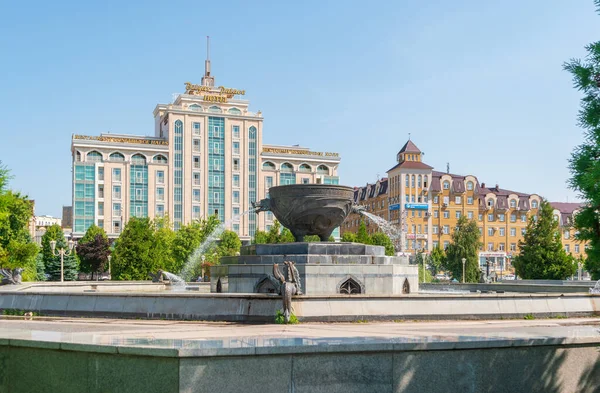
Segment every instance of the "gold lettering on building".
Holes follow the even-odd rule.
[[[189,82],[185,82],[186,94],[193,95],[203,95],[203,101],[225,103],[229,99],[233,98],[236,95],[245,95],[245,90],[240,90],[231,88],[223,87],[225,86],[213,87],[194,84]]]
[[[97,136],[74,135],[74,139],[87,140],[93,140],[105,142],[122,143],[144,144],[155,145],[168,145],[168,141],[164,140],[154,140],[131,138],[119,137]]]
[[[265,153],[287,154],[304,155],[320,156],[331,157],[339,157],[339,153],[329,152],[317,152],[305,150],[297,149],[273,148],[266,147],[261,150]]]

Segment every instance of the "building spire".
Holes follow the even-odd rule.
[[[207,36],[207,54],[205,62],[205,73],[202,79],[202,85],[205,86],[214,87],[214,77],[211,76],[210,51],[210,38],[211,37]]]

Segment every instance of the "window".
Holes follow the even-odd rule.
[[[193,152],[200,152],[201,150],[201,144],[200,139],[195,138],[194,140],[193,138]]]
[[[490,242],[489,244],[488,242],[488,251],[493,251],[494,249],[494,244]]]
[[[240,143],[238,142],[233,142],[233,154],[240,154]]]
[[[568,244],[564,246],[565,251],[566,253],[570,253],[570,244],[569,246]]]
[[[116,152],[111,154],[110,153],[109,159],[110,161],[114,161],[123,162],[125,159],[123,154]]]
[[[447,249],[449,245],[449,241],[444,241],[443,245],[443,249],[445,250]]]
[[[99,216],[103,216],[104,214],[104,202],[98,202],[98,214]]]
[[[505,214],[498,214],[498,219],[500,222],[504,222],[505,220]]]
[[[104,221],[103,219],[99,219],[98,222],[98,227],[100,228],[104,228]]]
[[[192,126],[193,132],[193,134],[197,136],[201,135],[201,123],[195,122],[194,122]],[[189,107],[191,108],[193,105]]]
[[[319,165],[317,168],[317,173],[319,174],[323,174],[328,175],[329,173],[329,168],[327,166],[323,165]]]
[[[75,161],[77,162],[81,162],[81,153],[77,151],[76,154],[76,156]]]
[[[493,208],[494,204],[494,200],[491,198],[487,200],[487,205],[488,207]]]
[[[239,203],[239,198],[240,194],[239,191],[233,191],[233,203]]]
[[[538,202],[537,200],[533,200],[531,203],[531,207],[534,209],[538,208]]]
[[[234,207],[233,210],[233,216],[235,219],[239,219],[240,210],[239,207]]]
[[[439,247],[439,242],[437,241],[433,241],[432,246],[433,246],[433,250],[434,249]]]
[[[443,204],[447,206],[448,204],[449,206],[449,197],[445,196],[444,198],[443,196]]]
[[[483,234],[483,228],[482,227],[478,227],[480,236]]]
[[[472,211],[468,211],[467,214],[467,218],[470,220],[472,220],[474,216],[473,212]]]
[[[499,243],[499,247],[498,250],[500,251],[504,251],[505,249],[505,244],[503,243]]]
[[[439,216],[439,212],[438,210],[434,210],[433,212],[434,218],[438,218]]]
[[[433,235],[434,234],[438,234],[438,227],[439,226],[436,225],[432,226]]]
[[[199,202],[201,201],[200,196],[200,189],[193,189],[192,196],[192,201],[195,202]]]
[[[499,236],[505,236],[505,228],[499,228]]]
[[[456,211],[455,214],[455,218],[458,219],[461,217],[461,213],[460,211]]]
[[[233,161],[233,170],[235,171],[239,171],[239,160],[238,158],[234,158]]]
[[[272,176],[268,176],[266,177],[265,178],[265,185],[267,192],[269,188],[273,186],[273,178]]]
[[[510,251],[515,252],[516,250],[516,243],[511,243],[510,246]]]
[[[121,232],[120,223],[120,221],[113,221],[113,233],[117,233],[117,234]]]
[[[87,154],[87,161],[90,162],[101,162],[103,161],[103,157],[102,154],[96,151],[92,151],[88,153]]]
[[[490,222],[494,221],[494,215],[492,214],[488,214],[488,221],[490,221]]]
[[[404,175],[405,177],[405,187],[409,187],[409,175]]]
[[[461,198],[460,196],[456,196],[455,199],[455,204],[459,205],[463,202],[461,202]]]
[[[512,223],[516,222],[516,214],[511,214],[510,218],[510,222],[514,222]]]
[[[443,218],[449,218],[449,211],[444,211],[443,214]]]
[[[521,217],[521,222],[527,222],[527,218],[525,214],[522,214]]]
[[[160,187],[156,189],[156,200],[161,202],[164,201],[165,194],[164,193],[164,188]]]
[[[157,184],[164,184],[164,171],[156,171],[156,180]]]
[[[473,198],[472,196],[468,196],[467,199],[467,204],[472,205],[473,203]]]
[[[140,154],[136,154],[131,157],[131,163],[135,165],[146,165],[146,157]]]
[[[113,168],[112,173],[112,180],[115,182],[120,182],[121,180],[121,169],[119,168]]]
[[[303,178],[302,180],[302,184],[309,184],[309,180],[311,179],[308,178]]]
[[[420,209],[418,212],[418,217],[422,217],[422,213]]]
[[[238,235],[239,233],[239,224],[233,224],[233,231],[237,233]],[[267,231],[268,232],[270,228],[268,228]]]
[[[312,169],[311,168],[308,164],[301,164],[299,167],[299,172],[303,172],[310,173]]]
[[[437,196],[435,196],[433,200],[434,203],[437,204],[439,203],[439,197]]]
[[[526,230],[527,229],[523,228],[521,230],[521,235],[524,236],[525,236],[526,232]]]
[[[484,214],[480,213],[478,215],[478,220],[481,221],[483,220],[483,215]]]
[[[121,186],[113,186],[113,188],[112,197],[115,199],[121,199]]]
[[[212,106],[208,108],[208,111],[214,113],[220,113],[222,112],[220,108],[217,106]]]
[[[192,219],[196,220],[200,219],[200,206],[192,206]]]
[[[200,158],[199,156],[193,156],[193,168],[196,169],[200,169],[201,165]]]
[[[516,236],[516,228],[512,227],[514,228],[510,228],[510,236],[512,237]]]
[[[468,181],[466,186],[469,191],[473,190],[474,186],[472,181]]]
[[[143,189],[138,189],[140,188],[136,189],[135,190],[135,200],[140,201],[144,200],[143,199]]]
[[[418,175],[417,182],[417,187],[421,188],[419,187],[421,187],[422,177],[421,175]]]
[[[102,185],[98,185],[98,198],[104,198],[104,186]]]
[[[576,253],[580,253],[580,246],[579,244],[575,244],[574,247],[575,254]]]
[[[228,111],[228,113],[236,115],[241,115],[241,111],[237,108],[233,107],[235,108],[230,108]]]
[[[240,127],[235,125],[233,127],[232,125],[232,130],[233,138],[239,138],[240,136]]]
[[[292,164],[287,163],[283,163],[282,165],[281,163],[281,172],[289,173],[293,172],[293,168]]]
[[[240,185],[240,176],[238,174],[234,174],[233,177],[233,186],[235,187],[239,187]]]
[[[570,238],[570,234],[569,230],[565,230],[564,233],[564,239],[568,239]]]
[[[121,204],[119,203],[113,203],[113,216],[120,216],[121,214]]]
[[[193,185],[198,186],[202,185],[201,184],[200,173],[198,172],[194,172],[193,175]]]
[[[443,182],[443,188],[444,190],[448,190],[450,187],[450,182],[446,180],[446,181]]]
[[[153,157],[153,161],[154,163],[167,164],[168,162],[167,158],[165,156],[161,155],[157,155]]]
[[[276,170],[276,165],[270,162],[264,162],[262,166],[263,170],[272,170],[272,171]]]
[[[512,208],[516,208],[517,204],[515,199],[511,199],[510,202],[510,207]]]
[[[444,225],[443,228],[443,234],[449,234],[449,225]]]
[[[161,204],[157,204],[156,207],[156,216],[159,217],[164,217],[164,205]]]
[[[494,234],[494,229],[491,227],[489,227],[487,233],[488,231],[488,236],[493,236]]]
[[[99,181],[103,181],[104,179],[104,167],[98,167],[98,179]]]

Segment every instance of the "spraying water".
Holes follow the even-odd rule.
[[[192,253],[188,258],[180,273],[180,276],[186,279],[192,279],[192,274],[198,264],[202,262],[202,256],[206,254],[217,240],[218,240],[228,226],[233,222],[239,220],[240,217],[255,211],[256,209],[252,208],[231,219],[219,224],[207,237]]]
[[[169,272],[163,271],[162,270],[162,275],[163,275],[170,281],[174,288],[175,287],[181,287],[181,289],[184,289],[186,282],[180,277],[176,275]]]
[[[594,288],[590,288],[589,290],[591,294],[600,294],[600,280],[598,280],[595,285]]]
[[[378,216],[363,210],[359,212],[368,218],[376,224],[390,239],[394,245],[397,250],[398,246],[401,242],[402,238],[402,234],[400,230],[395,226],[386,220]]]

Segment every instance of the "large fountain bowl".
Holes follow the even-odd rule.
[[[321,241],[327,241],[336,227],[340,226],[350,212],[353,204],[354,189],[350,187],[335,185],[305,184],[270,187],[269,192],[268,207],[282,224],[291,231],[297,241],[302,241],[305,235],[318,235]]]

